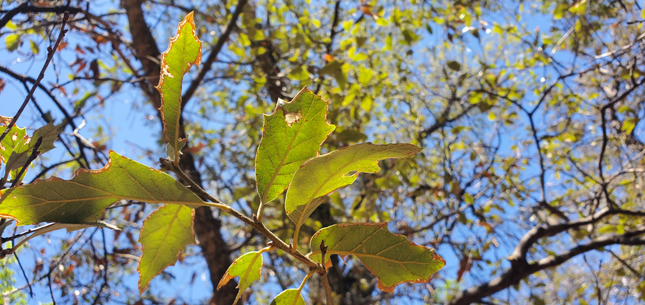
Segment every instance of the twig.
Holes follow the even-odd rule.
[[[76,7],[70,6],[42,6],[44,7],[36,6],[32,6],[28,4],[32,1],[25,1],[25,2],[7,12],[3,16],[0,20],[0,28],[4,28],[6,25],[12,18],[21,13],[36,13],[43,12],[60,13],[64,13],[69,14],[70,11],[73,14],[79,13],[80,9]]]
[[[323,285],[325,292],[327,305],[333,305],[332,292],[331,287],[328,280],[326,267],[325,266],[325,260],[326,252],[328,248],[324,243],[324,239],[320,244],[321,256],[321,263],[322,269],[320,273],[322,285]]]
[[[320,266],[309,258],[298,251],[293,251],[292,246],[288,245],[271,231],[262,223],[254,220],[242,214],[236,210],[225,204],[205,191],[196,183],[185,174],[172,160],[165,158],[160,158],[161,167],[175,173],[179,179],[189,185],[189,189],[201,198],[211,201],[212,203],[205,202],[201,205],[217,208],[229,214],[242,221],[253,228],[273,242],[273,245],[277,248],[288,253],[296,259],[308,266],[313,271],[319,272],[321,268]]]
[[[33,290],[28,278],[24,269],[22,265],[16,252],[13,253],[18,263],[19,267],[21,270],[26,282],[27,282],[30,294],[30,295],[33,299],[34,295]]]
[[[63,21],[59,35],[59,36],[53,47],[48,47],[48,55],[45,63],[39,75],[33,85],[31,89],[25,98],[20,108],[4,131],[0,136],[0,143],[10,131],[22,113],[27,104],[30,100],[34,93],[40,82],[44,77],[45,72],[55,52],[66,33],[65,25],[69,17],[69,12],[65,12],[63,17]]]
[[[15,187],[22,180],[21,178],[26,171],[29,166],[36,158],[39,154],[38,150],[42,143],[42,137],[39,137],[36,142],[32,150],[32,151],[23,167],[21,169],[19,173],[13,178],[13,182],[12,183],[11,188]]]

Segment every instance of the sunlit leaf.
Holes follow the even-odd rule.
[[[270,304],[273,305],[306,305],[306,304],[298,289],[287,289],[274,298]]]
[[[256,158],[256,172],[257,188],[263,203],[272,201],[287,188],[294,174],[303,162],[318,155],[320,146],[335,127],[326,120],[327,109],[328,103],[305,88],[290,102],[278,104],[273,114],[264,116],[264,124],[263,135]]]
[[[45,180],[40,180],[32,184],[4,190],[0,194],[0,215],[17,220],[22,226],[42,222],[81,223],[93,223],[100,219],[105,209],[114,202],[123,199],[154,203],[182,204],[198,206],[202,203],[201,199],[169,175],[124,157],[112,151],[109,153],[110,159],[105,167],[97,170],[89,170],[79,169],[71,180],[65,180],[55,177]]]
[[[138,286],[140,293],[143,293],[148,287],[151,280],[163,271],[166,267],[174,265],[182,251],[188,245],[195,244],[195,235],[193,229],[194,210],[184,205],[164,205],[151,214],[144,220],[139,239],[139,241],[142,245],[142,254],[137,269],[140,275]]]
[[[262,272],[263,260],[262,255],[263,251],[252,251],[241,256],[234,261],[228,269],[220,281],[217,287],[218,290],[225,285],[236,276],[240,278],[238,285],[239,291],[233,304],[236,304],[245,290],[251,285],[251,283],[260,279]]]
[[[0,158],[6,165],[6,170],[12,171],[11,179],[16,179],[17,172],[25,165],[38,139],[43,138],[37,152],[43,153],[55,148],[54,143],[57,139],[59,132],[59,127],[50,123],[35,131],[32,137],[27,136],[25,128],[18,128],[14,125],[10,131],[0,144]],[[0,127],[0,133],[4,132],[7,127]]]
[[[167,151],[169,158],[175,161],[175,165],[178,162],[181,148],[185,145],[186,139],[179,139],[179,123],[181,115],[182,103],[181,99],[182,91],[182,83],[184,75],[193,65],[199,65],[201,61],[201,54],[202,42],[197,38],[193,16],[191,11],[179,25],[176,35],[170,39],[170,43],[168,49],[163,53],[161,59],[161,76],[157,88],[161,96],[162,102],[161,111],[164,128],[164,132],[168,145]]]
[[[7,50],[11,52],[15,50],[20,46],[21,42],[21,36],[17,34],[11,34],[5,37],[5,43]]]
[[[397,285],[407,282],[418,283],[428,282],[434,274],[444,266],[445,262],[433,249],[417,245],[402,235],[391,233],[387,228],[387,223],[358,223],[356,224],[339,224],[324,228],[313,235],[309,244],[313,251],[307,255],[315,261],[321,262],[320,244],[323,240],[327,248],[325,262],[330,262],[329,255],[338,253],[341,257],[352,255],[360,259],[371,272],[379,279],[378,288],[383,291],[392,292]]]
[[[294,176],[287,193],[285,208],[289,217],[296,225],[297,230],[321,202],[318,198],[327,194],[336,189],[347,186],[354,182],[360,172],[374,173],[379,171],[378,160],[390,158],[402,158],[411,156],[419,152],[422,148],[409,144],[376,145],[369,143],[346,147],[312,159],[303,164]],[[355,174],[347,175],[351,172]]]

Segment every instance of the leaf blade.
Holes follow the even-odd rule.
[[[237,276],[240,278],[238,285],[239,290],[233,303],[236,304],[244,291],[251,285],[251,283],[260,279],[262,272],[263,260],[262,255],[263,251],[251,251],[237,258],[229,267],[217,286],[217,290],[228,283],[232,279]]]
[[[169,146],[167,150],[171,159],[177,164],[178,162],[181,148],[185,145],[186,139],[179,139],[179,133],[182,103],[181,99],[183,76],[194,65],[198,65],[201,63],[202,47],[202,42],[197,38],[192,11],[185,18],[178,26],[177,33],[170,41],[168,48],[162,55],[161,60],[161,74],[158,86],[156,87],[161,96],[162,104],[160,108],[164,129],[164,134]]]
[[[295,224],[297,230],[322,201],[316,199],[336,189],[349,185],[354,182],[360,172],[374,173],[381,170],[377,163],[381,159],[409,157],[422,149],[410,144],[397,144],[377,145],[366,143],[346,147],[312,159],[303,164],[295,174],[288,190],[285,206],[286,213]],[[345,174],[356,171],[355,175],[345,176]]]
[[[287,289],[275,297],[270,304],[273,305],[306,305],[304,300],[300,293],[300,289]]]
[[[311,237],[310,246],[313,251],[307,255],[313,260],[321,261],[320,243],[324,241],[327,248],[325,261],[329,262],[329,255],[336,254],[341,256],[352,255],[360,259],[371,272],[379,278],[378,287],[381,291],[392,292],[396,286],[404,282],[417,283],[428,282],[433,274],[445,266],[445,262],[433,249],[417,245],[410,241],[403,235],[391,233],[387,228],[387,223],[358,223],[354,224],[337,224],[320,230]],[[407,258],[403,259],[402,254],[408,254]],[[391,270],[399,270],[396,274]]]
[[[256,157],[256,181],[258,192],[263,203],[270,202],[279,196],[288,186],[293,175],[302,163],[318,154],[320,146],[336,127],[330,124],[326,118],[328,103],[304,87],[291,102],[278,104],[273,114],[264,116],[263,136]]]
[[[194,214],[194,210],[184,205],[170,205],[166,204],[155,211],[144,220],[139,239],[139,243],[143,245],[142,254],[137,267],[137,271],[140,275],[138,286],[141,295],[149,286],[151,280],[162,272],[166,267],[174,265],[184,248],[188,245],[195,244],[195,236],[193,228]]]
[[[42,138],[41,144],[37,151],[43,153],[51,150],[55,148],[54,143],[57,140],[59,132],[59,127],[49,123],[33,132],[33,136],[29,138],[24,128],[13,127],[0,146],[0,159],[5,160],[6,170],[12,170],[11,175],[12,179],[20,179],[16,176],[20,169],[27,163],[29,156],[32,152],[38,138]],[[4,127],[0,127],[0,132],[4,132]]]
[[[7,189],[0,192],[0,215],[17,220],[21,226],[41,222],[84,223],[94,223],[103,213],[106,208],[118,200],[125,199],[154,203],[180,204],[198,206],[204,203],[201,199],[172,177],[164,173],[110,151],[108,163],[103,168],[96,170],[78,170],[71,180],[64,180],[54,177],[31,184],[14,188]]]

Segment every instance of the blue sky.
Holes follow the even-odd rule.
[[[161,156],[163,151],[158,144],[160,125],[155,115],[155,111],[149,103],[145,103],[141,91],[125,84],[128,88],[109,98],[105,105],[86,117],[86,126],[78,133],[91,142],[99,126],[110,126],[108,148],[150,166],[157,167],[155,163],[145,157],[141,148],[152,150]],[[211,284],[205,271],[205,263],[199,258],[189,258],[188,261],[196,262],[190,268],[182,265],[168,268],[167,271],[177,277],[169,282],[155,278],[151,287],[152,293],[171,297],[178,294],[187,301],[195,303],[208,297],[211,290]],[[24,54],[13,52],[8,52],[0,41],[0,65],[21,73],[35,77],[39,71],[45,55],[45,44],[41,44],[41,52],[34,61]],[[28,274],[34,267],[33,263],[60,248],[60,240],[76,233],[58,232],[49,237],[50,244],[45,238],[38,238],[31,243],[34,249],[46,248],[46,254],[42,255],[31,249],[23,249],[19,254]],[[16,112],[26,94],[22,85],[6,76],[0,74],[0,78],[4,80],[7,84],[0,96],[0,115],[11,116]],[[552,21],[549,16],[538,15],[530,11],[520,19],[530,31],[538,27],[543,30],[548,29]],[[18,121],[18,126],[27,127],[32,131],[44,124],[31,103]],[[451,276],[456,274],[459,264],[457,256],[445,246],[438,249],[439,254],[446,258],[447,264],[443,271]],[[57,122],[61,120],[59,113],[47,96],[37,90],[35,98],[46,111],[50,110]],[[28,298],[30,305],[51,301],[46,285],[35,285],[35,298]],[[58,148],[46,155],[50,164],[70,158],[63,149]],[[439,44],[442,33],[438,30],[432,35],[425,35],[420,44],[424,46]],[[57,59],[71,62],[75,60],[75,54],[71,46],[57,54]],[[43,81],[46,84],[57,82],[56,67],[50,66]],[[132,274],[122,278],[132,286],[136,287],[138,275]],[[72,47],[83,38],[71,33],[66,40]],[[473,282],[471,277],[466,276],[462,283],[462,287],[470,287]],[[567,62],[571,57],[563,51],[554,55]],[[12,266],[18,273],[16,277],[19,287],[25,283],[16,266]],[[502,153],[510,153],[510,144],[505,140],[502,144]],[[64,82],[72,72],[62,70],[59,77]],[[496,254],[503,256],[512,250],[502,246]],[[538,168],[534,165],[527,170],[525,175],[535,175]],[[109,249],[114,232],[106,231],[106,238]],[[158,39],[161,50],[165,49],[166,37]],[[55,90],[61,100],[67,102],[69,97],[65,97],[61,91]],[[492,24],[497,17],[502,24],[504,16],[498,15],[487,21]],[[278,285],[269,285],[268,292],[278,292]],[[32,169],[25,180],[29,181],[38,170]],[[193,274],[196,274],[195,285],[189,286]],[[545,73],[545,82],[550,82],[548,69]],[[478,52],[478,48],[474,43],[470,52]],[[72,102],[83,96],[83,93],[71,98]],[[547,178],[552,182],[556,180],[550,172]],[[69,178],[70,172],[64,172],[62,178]],[[93,99],[87,103],[95,103],[99,100]],[[22,48],[28,50],[28,42]],[[94,7],[98,10],[108,7]],[[65,132],[72,133],[69,127]],[[67,110],[74,108],[69,104]],[[440,29],[435,24],[434,29]],[[543,118],[537,117],[538,122]]]

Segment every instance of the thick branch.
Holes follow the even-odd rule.
[[[619,244],[622,245],[645,245],[645,237],[636,237],[645,233],[645,228],[641,228],[637,230],[628,232],[622,235],[613,235],[594,239],[587,243],[568,250],[556,256],[550,256],[532,264],[522,263],[512,263],[511,268],[505,271],[500,277],[496,278],[485,284],[459,292],[449,303],[451,305],[463,305],[473,303],[518,283],[527,276],[545,269],[557,266],[580,254],[607,246]]]
[[[466,290],[460,292],[448,303],[452,305],[471,304],[518,283],[523,279],[532,274],[542,270],[560,265],[578,255],[610,245],[618,244],[623,245],[645,245],[645,237],[637,237],[645,233],[645,227],[640,227],[635,230],[627,232],[621,235],[615,235],[605,236],[594,239],[589,242],[567,250],[556,256],[551,256],[532,263],[528,263],[525,256],[531,245],[540,238],[554,235],[565,230],[572,229],[597,221],[604,217],[611,215],[625,213],[624,214],[645,216],[645,212],[639,212],[615,210],[604,210],[592,216],[570,223],[546,228],[541,226],[535,227],[524,236],[520,241],[514,252],[509,258],[511,265],[502,275],[488,282],[476,287],[472,287]]]

